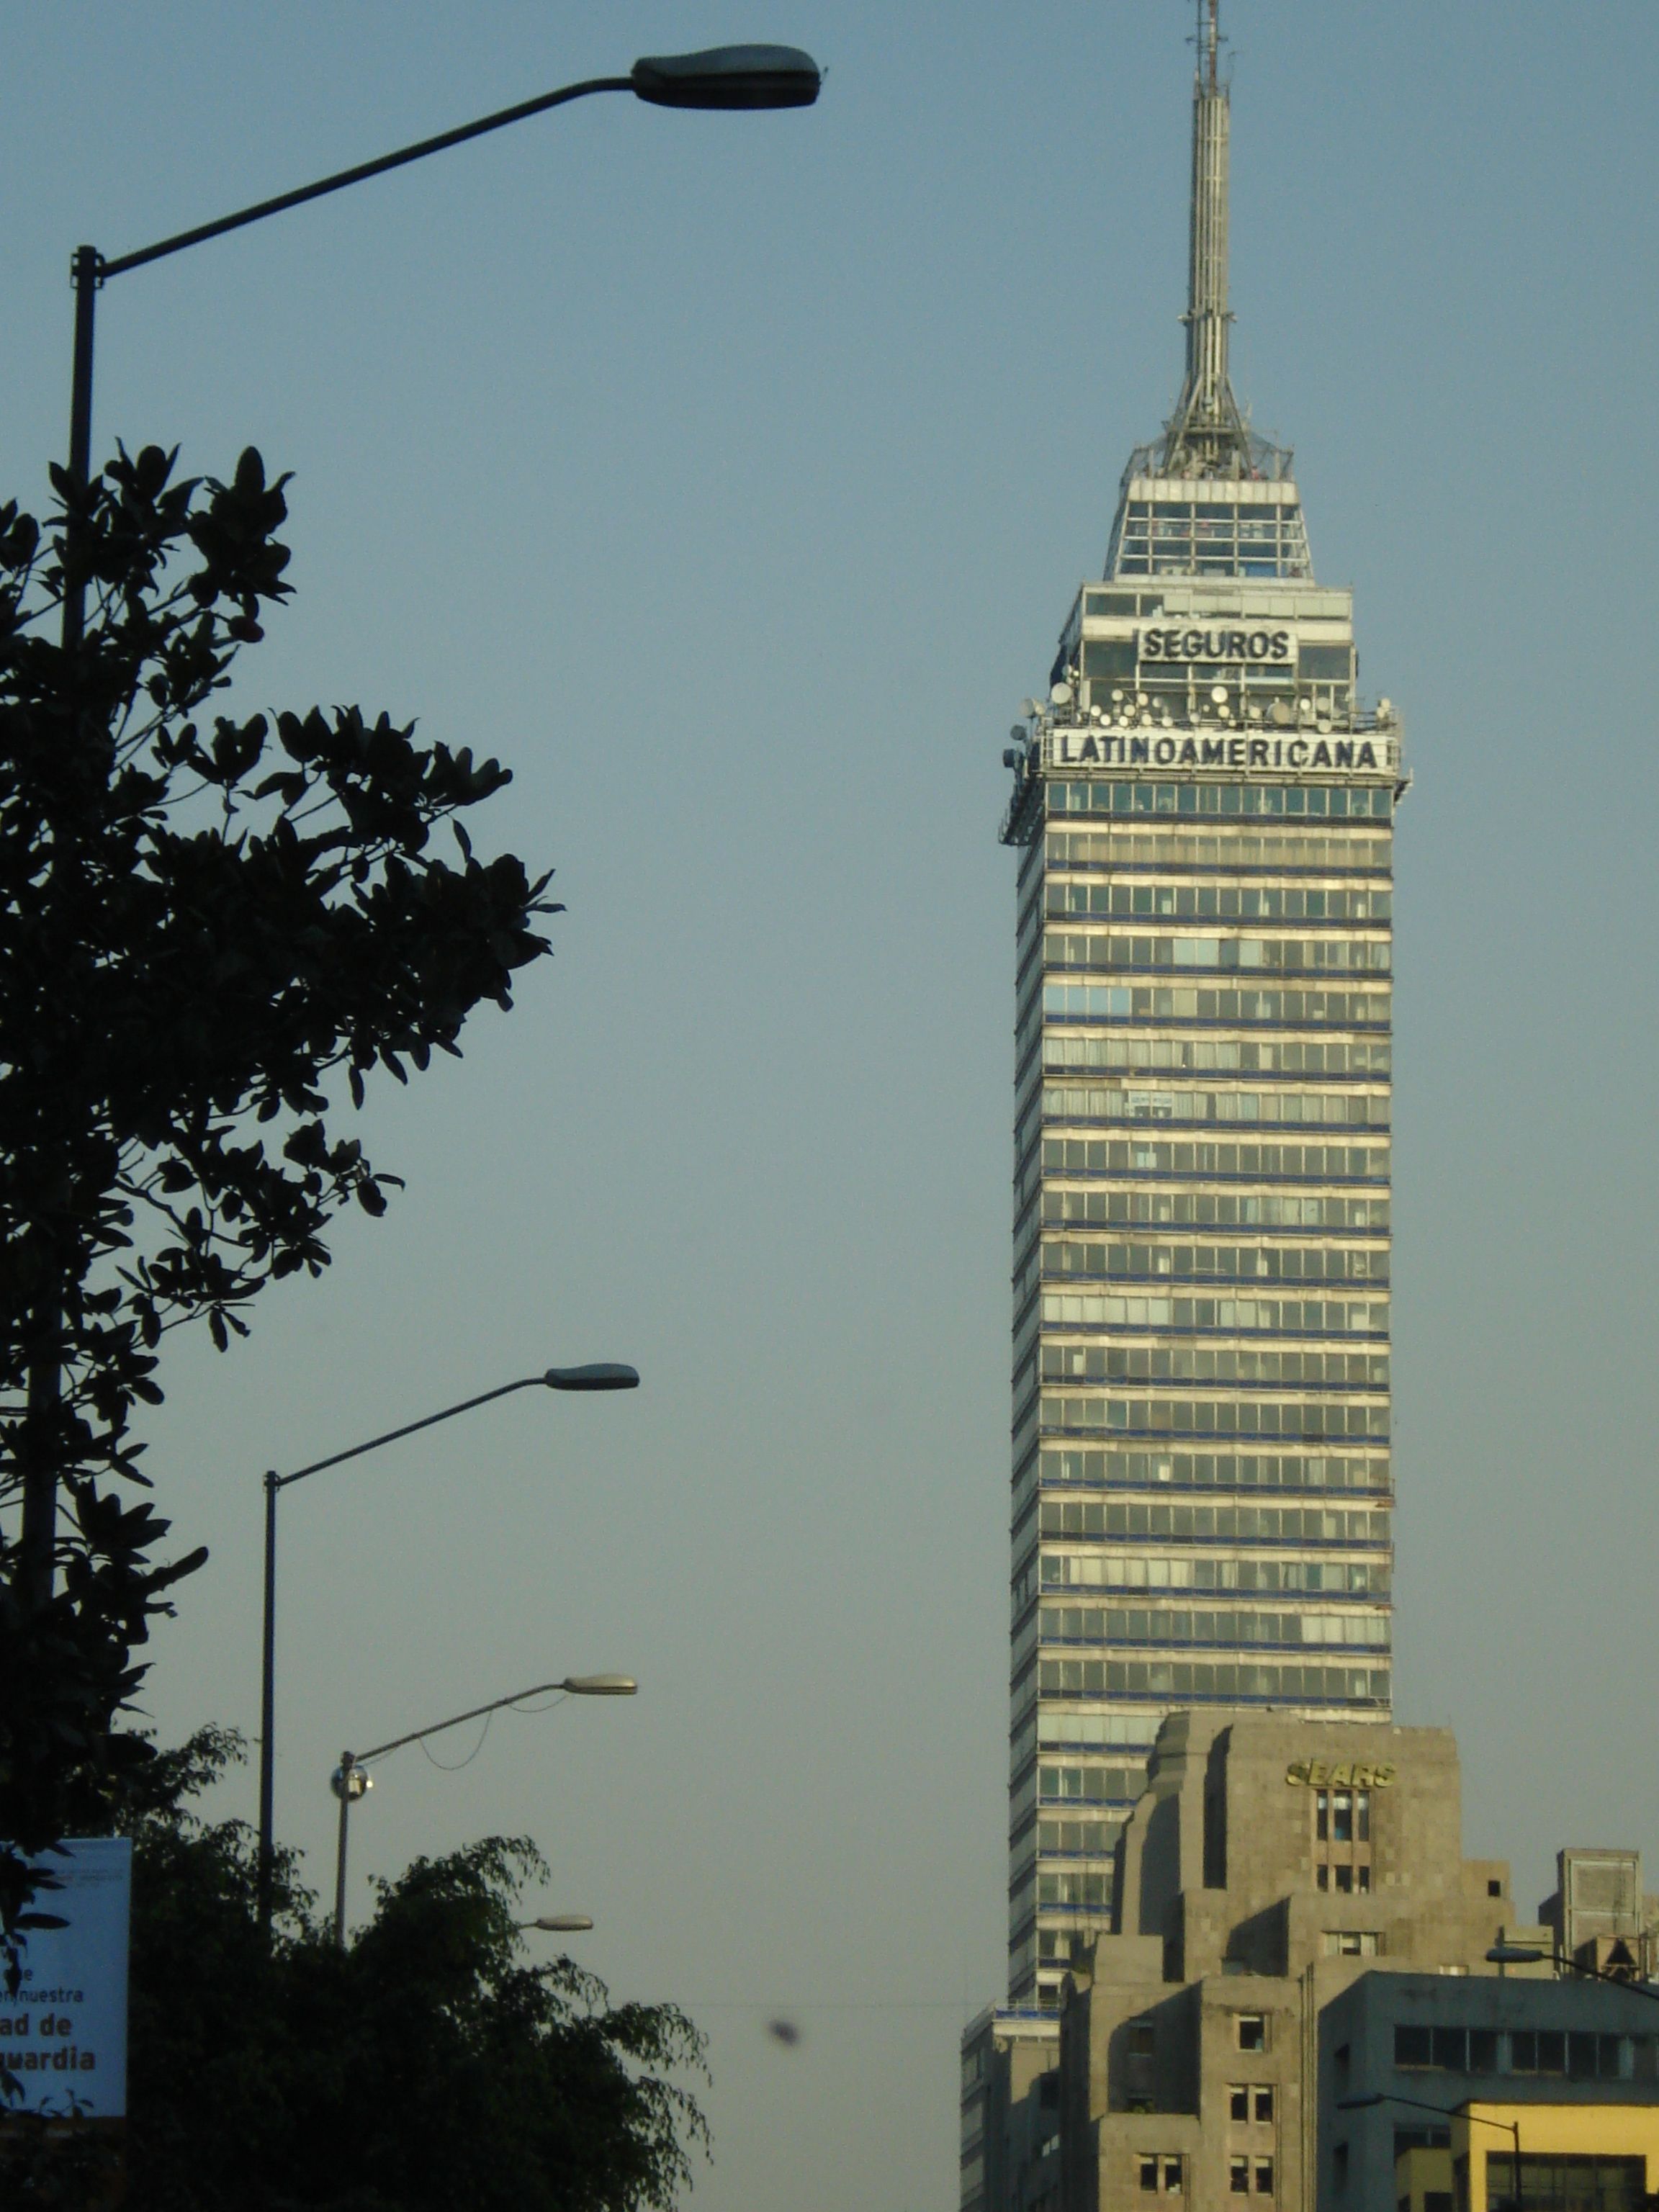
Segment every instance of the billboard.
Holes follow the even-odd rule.
[[[57,1875],[61,1888],[36,1895],[34,1909],[61,1917],[64,1927],[29,1930],[20,1988],[14,1996],[0,1980],[0,2061],[15,2076],[23,2094],[6,2100],[0,2109],[115,2119],[125,2114],[131,1844],[124,1838],[70,1839],[35,1863]]]

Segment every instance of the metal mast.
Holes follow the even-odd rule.
[[[1161,472],[1177,475],[1236,477],[1250,473],[1250,439],[1231,386],[1228,367],[1228,258],[1230,92],[1218,69],[1218,0],[1197,0],[1197,65],[1194,92],[1188,310],[1186,313],[1186,374],[1182,392],[1166,431]]]

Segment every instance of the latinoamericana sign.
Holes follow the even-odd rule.
[[[1253,734],[1206,731],[1168,732],[1141,729],[1127,731],[1080,726],[1048,730],[1043,736],[1043,767],[1050,772],[1092,768],[1199,769],[1243,773],[1393,775],[1399,768],[1399,740],[1374,732],[1334,735],[1313,732]]]

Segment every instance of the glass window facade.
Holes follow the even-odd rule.
[[[1392,1547],[1389,1367],[1392,838],[1399,779],[1397,730],[1358,707],[1347,595],[1320,592],[1316,623],[1275,585],[1311,578],[1300,502],[1289,479],[1257,489],[1135,480],[1121,505],[1105,585],[1082,592],[1055,668],[1061,702],[1037,715],[1003,835],[1023,850],[1018,895],[1013,1279],[1010,1996],[1015,2005],[1054,2005],[1068,1963],[1112,1915],[1115,1844],[1145,1780],[1145,1754],[1165,1712],[1188,1703],[1288,1707],[1315,1718],[1389,1716]],[[1237,671],[1148,671],[1147,651],[1168,654],[1187,622],[1200,652],[1284,633],[1282,680],[1319,691],[1316,729],[1292,696],[1292,732],[1256,730]],[[1320,1801],[1317,1854],[1327,1887],[1369,1888],[1369,1801],[1346,1793]],[[1251,2157],[1232,2180],[1239,2193],[1271,2193],[1271,2166]],[[1167,577],[1173,605],[1130,582]]]

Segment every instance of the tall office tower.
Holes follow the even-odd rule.
[[[1014,1164],[1010,2003],[1051,2008],[1069,1958],[1112,1918],[1115,1843],[1161,1718],[1173,1708],[1222,1705],[1382,1720],[1390,1714],[1390,1494],[1389,1360],[1391,828],[1404,781],[1390,703],[1359,702],[1349,590],[1317,586],[1290,453],[1251,434],[1228,378],[1228,88],[1218,70],[1214,0],[1199,0],[1185,382],[1161,440],[1133,453],[1123,477],[1103,582],[1083,586],[1066,622],[1046,700],[1030,702],[1006,760],[1016,777],[1002,838],[1019,850]]]

